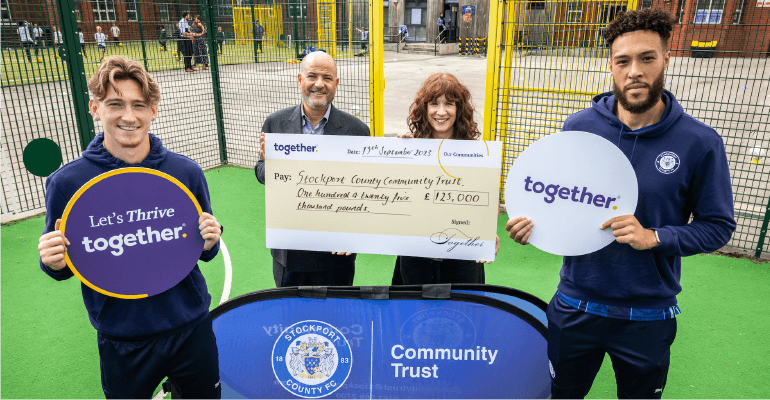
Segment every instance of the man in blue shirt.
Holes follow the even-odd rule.
[[[182,14],[182,18],[178,23],[178,29],[180,37],[178,39],[178,49],[184,59],[185,72],[194,72],[192,64],[193,48],[192,39],[192,35],[188,21],[189,17],[189,12],[185,12]]]
[[[588,131],[616,143],[628,158],[639,179],[639,202],[634,214],[615,217],[603,223],[600,229],[612,229],[616,241],[592,254],[564,258],[558,288],[548,307],[548,353],[551,369],[553,398],[583,398],[589,391],[606,353],[610,356],[615,371],[618,398],[661,398],[666,383],[670,360],[670,348],[676,336],[676,315],[680,313],[676,297],[681,291],[681,257],[715,251],[727,244],[735,228],[730,174],[723,140],[714,129],[686,114],[672,93],[664,90],[665,70],[670,60],[668,42],[675,22],[669,13],[659,8],[621,13],[602,32],[610,51],[609,68],[613,78],[613,91],[593,97],[592,107],[572,115],[564,122],[563,131]],[[521,216],[509,220],[506,226],[510,237],[520,244],[526,244],[537,222]]]
[[[298,83],[302,97],[302,103],[298,106],[289,107],[271,114],[264,122],[260,139],[260,158],[255,168],[255,175],[260,183],[265,184],[265,148],[264,133],[280,133],[326,135],[369,136],[369,128],[359,119],[334,107],[332,104],[339,81],[336,64],[333,58],[325,52],[317,51],[308,54],[301,63]],[[274,281],[277,287],[300,286],[349,286],[353,284],[355,269],[355,254],[340,252],[324,252],[278,249],[272,249]]]

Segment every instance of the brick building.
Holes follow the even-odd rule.
[[[690,56],[693,42],[717,44],[710,55],[717,57],[767,57],[770,52],[770,1],[766,0],[642,0],[638,8],[659,8],[669,11],[678,23],[675,27],[669,45],[673,56]],[[531,2],[520,10],[520,20],[525,22],[519,25],[522,41],[531,46],[546,45],[552,38],[554,46],[573,47],[600,47],[604,45],[601,33],[603,28],[618,12],[626,10],[629,5],[624,1],[561,1],[557,2]],[[537,22],[551,22],[553,27],[551,31],[537,26]]]

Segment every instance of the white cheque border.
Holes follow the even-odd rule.
[[[267,133],[265,139],[266,163],[273,159],[315,161],[337,161],[373,164],[438,165],[445,167],[459,166],[500,169],[502,156],[502,142],[497,141],[421,139],[319,135],[306,135]]]
[[[371,234],[335,232],[323,232],[281,229],[266,229],[267,248],[321,251],[329,251],[333,249],[344,252],[425,257],[430,258],[476,260],[494,261],[494,255],[495,241],[478,240],[474,242],[483,246],[470,247],[458,245],[451,252],[447,251],[448,245],[438,245],[432,242],[430,238],[415,236],[406,236]],[[296,247],[298,242],[304,245],[300,248]],[[466,238],[458,241],[466,242]]]

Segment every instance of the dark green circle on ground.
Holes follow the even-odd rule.
[[[23,152],[23,162],[27,170],[34,175],[42,177],[46,177],[55,171],[61,166],[63,160],[60,147],[52,140],[45,138],[35,139],[28,143]]]

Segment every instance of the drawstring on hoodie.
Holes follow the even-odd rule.
[[[631,155],[629,159],[629,162],[631,162],[633,158],[634,153],[636,144],[639,136],[637,135],[636,134],[634,143],[632,149]],[[617,146],[620,150],[620,145],[622,138],[622,134],[624,127],[623,123],[622,125],[621,123],[621,128],[619,133],[619,137],[618,141]]]

